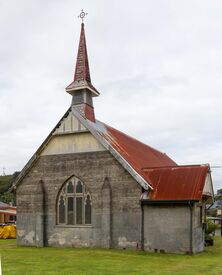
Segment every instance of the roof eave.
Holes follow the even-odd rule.
[[[193,199],[177,200],[156,200],[142,199],[141,202],[142,205],[160,204],[188,204],[193,203],[201,201],[197,199]]]
[[[69,86],[65,89],[67,93],[70,93],[68,94],[73,95],[73,93],[79,90],[88,89],[91,93],[92,91],[92,95],[95,97],[100,95],[100,93],[93,87],[89,87],[92,85],[81,85],[83,86],[70,87],[69,89]]]

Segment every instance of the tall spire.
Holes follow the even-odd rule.
[[[66,87],[66,92],[72,95],[72,105],[86,118],[95,121],[92,97],[99,96],[99,92],[95,89],[91,82],[90,72],[87,51],[85,33],[84,24],[82,21],[81,26],[81,30],[77,57],[75,71],[74,75],[74,79],[72,83]],[[80,13],[80,17],[82,18]]]
[[[79,45],[77,58],[75,72],[74,77],[74,81],[86,81],[91,84],[91,80],[89,66],[87,51],[85,34],[84,25],[84,23],[82,23],[81,26],[81,31]]]

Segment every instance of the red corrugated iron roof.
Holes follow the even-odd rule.
[[[176,166],[177,164],[170,158],[165,154],[127,135],[122,132],[115,129],[97,120],[95,124],[92,124],[98,133],[99,132],[102,137],[106,139],[106,140],[121,156],[124,160],[128,162],[133,169],[142,177],[146,180],[146,176],[142,169],[144,167],[157,167]]]
[[[115,149],[129,162],[141,169],[144,167],[159,167],[172,166],[178,165],[174,161],[165,154],[139,141],[113,128],[109,126],[104,124],[106,128],[109,135],[105,137],[110,141],[110,142]]]
[[[208,165],[197,165],[179,166],[170,158],[165,154],[131,137],[103,123],[102,124],[104,128],[100,128],[99,130],[112,147],[129,163],[137,173],[145,179],[154,189],[149,193],[149,200],[200,200],[203,194],[203,190],[209,168]]]
[[[164,167],[149,169],[151,168],[144,168],[143,170],[146,175],[148,181],[151,182],[154,189],[149,193],[149,199],[152,200],[199,200],[202,198],[204,185],[205,183],[207,174],[209,170],[209,165],[194,165],[192,166],[182,166],[170,167],[162,168]]]

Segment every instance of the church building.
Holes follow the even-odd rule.
[[[129,249],[138,249],[155,252],[192,253],[203,251],[204,247],[205,204],[213,201],[213,191],[209,165],[189,165],[181,166],[165,154],[96,119],[93,104],[94,97],[98,97],[101,93],[92,85],[87,52],[84,24],[82,22],[79,45],[73,82],[66,88],[66,92],[70,94],[72,99],[70,107],[23,169],[14,183],[17,200],[17,241],[18,245],[34,246],[95,247]]]

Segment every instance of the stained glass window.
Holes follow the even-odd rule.
[[[65,182],[62,188],[58,197],[58,205],[57,222],[58,224],[77,225],[90,225],[92,222],[91,216],[92,214],[91,198],[90,194],[85,186],[82,181],[75,177],[73,177],[66,182]]]

